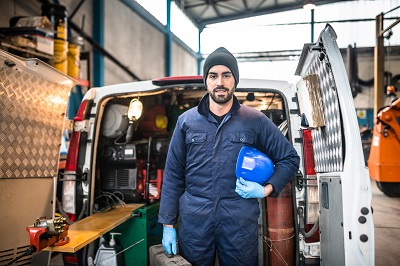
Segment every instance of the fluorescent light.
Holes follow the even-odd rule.
[[[303,5],[303,9],[310,10],[314,10],[316,7],[316,5],[312,3],[308,3],[308,4]]]

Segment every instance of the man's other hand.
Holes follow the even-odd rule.
[[[248,181],[240,177],[241,178],[237,180],[236,184],[236,188],[235,190],[241,197],[246,198],[264,198],[264,187],[256,182]]]
[[[177,255],[177,238],[176,229],[167,225],[164,225],[163,228],[163,233],[162,244],[165,250],[168,254],[172,254]]]

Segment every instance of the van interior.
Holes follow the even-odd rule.
[[[102,211],[122,202],[127,203],[133,203],[147,201],[151,202],[159,200],[164,168],[170,139],[179,115],[198,104],[205,92],[204,88],[185,88],[169,88],[147,96],[143,95],[120,96],[106,100],[103,116],[101,120],[99,139],[97,148],[95,194],[93,208],[94,212]],[[270,118],[281,130],[285,134],[287,134],[285,107],[282,95],[277,91],[261,91],[257,89],[243,91],[237,90],[235,94],[241,104],[250,106],[260,111]],[[131,140],[127,140],[127,133],[129,125],[127,114],[130,102],[134,99],[140,101],[143,106],[141,116],[132,123],[134,128]]]

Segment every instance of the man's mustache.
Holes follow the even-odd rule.
[[[218,90],[222,90],[229,91],[229,89],[223,86],[218,86],[214,88],[213,91],[216,92]]]

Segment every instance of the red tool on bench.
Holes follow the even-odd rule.
[[[11,265],[23,257],[42,250],[47,247],[52,245],[59,246],[69,243],[69,238],[67,237],[69,225],[65,223],[66,218],[62,217],[57,217],[53,219],[49,219],[43,217],[36,219],[33,225],[27,227],[26,230],[29,234],[30,240],[30,245],[25,252],[10,261],[6,265]]]
[[[36,252],[40,251],[45,248],[52,245],[60,246],[69,243],[69,238],[67,237],[69,226],[65,222],[66,219],[63,217],[57,217],[53,219],[49,219],[42,217],[43,218],[38,218],[32,226],[28,226],[26,229],[30,236],[30,246],[35,248]]]

